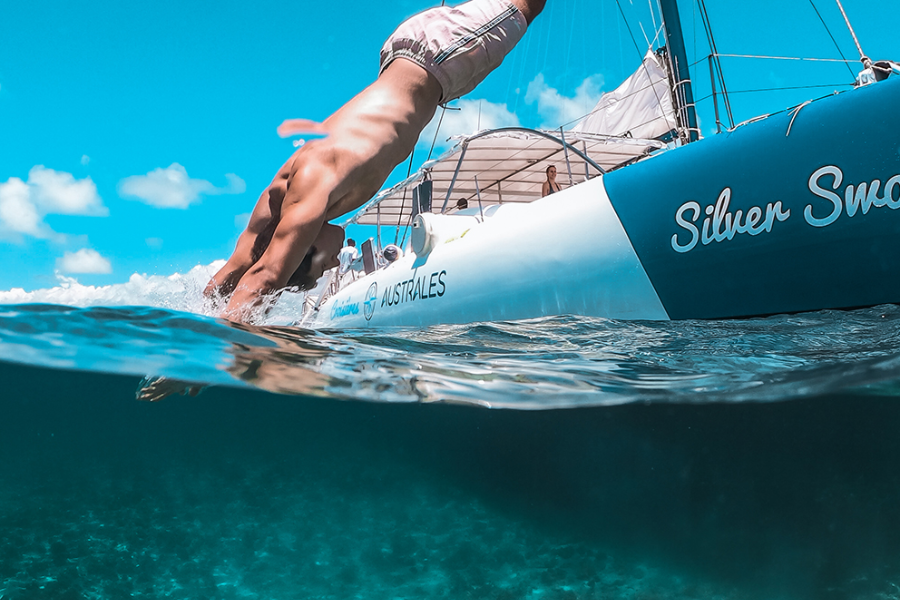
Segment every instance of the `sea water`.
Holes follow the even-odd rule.
[[[595,599],[899,599],[900,591],[900,307],[890,306],[732,321],[636,322],[568,317],[409,329],[308,331],[284,324],[292,310],[289,298],[265,326],[239,326],[193,312],[206,271],[178,279],[133,278],[125,289],[86,288],[71,281],[38,294],[6,293],[0,319],[0,599],[189,598],[220,599],[376,598]],[[175,394],[157,402],[138,401],[135,394],[159,376],[203,387],[198,396]]]

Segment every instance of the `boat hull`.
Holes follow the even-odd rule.
[[[602,177],[530,204],[503,206],[481,224],[462,217],[458,219],[474,224],[439,244],[423,258],[411,253],[392,265],[348,285],[319,309],[314,324],[345,327],[407,325],[524,319],[537,316],[561,314],[610,315],[631,319],[664,319],[668,317],[605,193]]]
[[[526,205],[501,207],[495,215],[436,247],[426,257],[409,256],[346,287],[321,307],[310,323],[315,326],[355,327],[452,323],[519,319],[565,314],[627,319],[703,319],[743,317],[824,309],[852,308],[900,301],[900,111],[900,76],[874,85],[815,101],[797,110],[775,115],[690,145],[674,149]]]
[[[606,184],[611,201],[671,319],[739,317],[835,308],[848,308],[900,302],[900,110],[900,76],[874,85],[813,102],[798,111],[782,113],[608,174]],[[761,215],[761,221],[748,228],[748,211]]]

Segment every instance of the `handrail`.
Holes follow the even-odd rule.
[[[596,169],[603,175],[607,172],[592,159],[567,142],[556,137],[546,132],[539,130],[522,127],[509,126],[477,133],[466,138],[464,142],[470,142],[476,139],[497,133],[514,132],[518,132],[534,134],[556,142],[572,151],[578,156]]]
[[[442,212],[446,210],[457,177],[470,142],[481,138],[500,133],[525,133],[544,138],[557,143],[566,152],[571,152],[586,162],[586,169],[590,166],[602,175],[607,171],[585,153],[568,142],[544,131],[523,127],[511,126],[482,131],[463,138],[453,149],[444,155],[448,157],[461,148],[461,155],[457,162],[457,166],[442,207]],[[409,185],[422,177],[422,172],[430,170],[431,165],[425,168],[420,167],[419,171],[405,180],[378,194],[366,204],[349,220],[344,225],[356,223],[358,218],[368,210],[377,205],[386,198],[391,196],[393,192]],[[428,161],[433,165],[442,159],[432,161]],[[615,136],[607,136],[611,139],[615,139]]]
[[[446,210],[452,193],[463,161],[465,157],[468,146],[468,139],[462,143],[462,148],[453,177],[448,187],[447,193],[441,210],[442,215]]]

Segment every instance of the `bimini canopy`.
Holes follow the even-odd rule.
[[[420,209],[435,213],[452,212],[460,199],[465,199],[470,207],[476,207],[480,198],[482,206],[510,203],[526,203],[540,198],[547,167],[554,164],[558,172],[557,180],[565,188],[637,159],[665,146],[662,141],[607,136],[584,131],[551,132],[521,128],[503,128],[479,133],[459,139],[454,147],[440,158],[426,163],[415,175],[395,186],[380,193],[359,211],[348,223],[392,225],[404,224]],[[431,181],[430,185],[420,186],[423,181]]]
[[[603,95],[592,111],[567,131],[544,131],[519,128],[507,128],[483,132],[457,139],[457,145],[437,160],[425,164],[413,177],[390,189],[382,191],[348,222],[363,224],[404,225],[419,209],[436,213],[452,211],[463,198],[470,207],[476,207],[480,196],[482,207],[493,204],[530,202],[539,198],[547,167],[554,164],[558,172],[557,181],[566,187],[626,164],[665,146],[662,141],[677,128],[665,64],[653,51],[648,51],[637,71],[616,89]]]

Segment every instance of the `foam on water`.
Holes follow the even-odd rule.
[[[168,276],[133,273],[127,282],[103,286],[89,286],[79,283],[76,278],[68,277],[58,274],[59,286],[26,292],[23,288],[14,288],[7,291],[0,291],[0,304],[21,304],[36,303],[83,307],[96,306],[145,306],[171,309],[204,314],[206,308],[202,300],[202,290],[213,274],[226,263],[223,259],[206,265],[197,265],[186,273],[175,273]]]
[[[0,304],[7,305],[0,315],[0,360],[47,367],[155,377],[164,376],[201,385],[252,386],[276,393],[384,402],[449,402],[534,410],[644,402],[752,402],[786,400],[860,388],[870,394],[897,394],[900,359],[900,307],[886,306],[854,311],[831,311],[731,321],[640,322],[566,316],[519,321],[408,328],[312,331],[290,326],[301,313],[302,293],[284,293],[278,298],[262,326],[240,325],[214,318],[222,306],[203,297],[205,286],[222,261],[167,276],[133,274],[126,283],[94,287],[63,277],[57,287],[29,292],[19,289],[0,292]]]
[[[26,292],[22,287],[0,292],[0,304],[49,304],[79,307],[110,306],[135,306],[161,308],[193,313],[198,315],[215,316],[222,306],[205,298],[202,292],[210,278],[225,264],[225,260],[217,260],[207,265],[197,265],[185,273],[175,273],[167,276],[133,273],[127,282],[102,286],[83,285],[75,278],[57,274],[58,286]],[[304,296],[300,293],[284,292],[279,298],[263,321],[267,324],[287,324],[295,321],[300,313]]]

